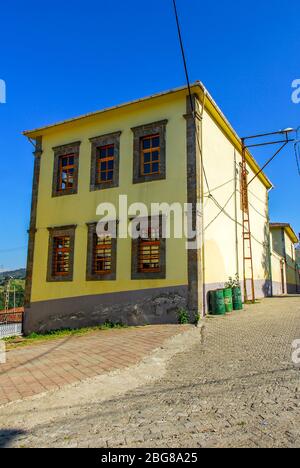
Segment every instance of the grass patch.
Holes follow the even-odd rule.
[[[106,322],[105,324],[93,327],[89,327],[77,329],[65,329],[54,331],[48,332],[44,334],[33,333],[25,337],[16,337],[4,338],[3,340],[12,348],[38,343],[61,338],[76,336],[82,336],[94,332],[102,330],[102,331],[114,329],[120,329],[127,328],[127,326],[121,323]]]

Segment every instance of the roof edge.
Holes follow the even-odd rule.
[[[299,241],[299,239],[291,225],[288,223],[270,223],[270,229],[283,228],[287,233],[291,239],[294,243],[298,243]]]
[[[184,91],[188,91],[187,85],[185,85],[154,94],[118,105],[85,114],[72,118],[31,130],[27,130],[21,133],[26,137],[34,139],[41,135],[48,130],[92,117],[116,110],[125,108],[129,106],[149,101],[149,100],[154,99]],[[228,120],[207,89],[202,82],[198,80],[190,85],[191,89],[197,88],[208,98],[209,106],[206,104],[207,109],[219,123],[229,138],[240,153],[242,152],[242,143],[241,139]],[[258,173],[261,168],[249,150],[246,151],[246,158],[248,163],[254,173]],[[269,189],[273,188],[273,184],[263,171],[258,176],[268,190]]]
[[[99,115],[112,111],[124,108],[133,105],[148,101],[149,100],[177,93],[184,90],[188,89],[187,86],[181,86],[165,91],[157,93],[141,98],[123,103],[118,105],[112,106],[95,111],[91,112],[75,117],[57,122],[53,124],[48,125],[30,130],[26,130],[22,132],[23,135],[31,137],[33,135],[35,135],[40,132],[70,123],[85,119],[91,117]],[[190,85],[193,88],[200,84],[200,82],[198,81]]]

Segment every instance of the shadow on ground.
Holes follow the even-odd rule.
[[[25,435],[25,432],[21,430],[14,429],[10,429],[8,430],[0,430],[0,448],[7,448],[12,441],[16,438],[22,435]]]

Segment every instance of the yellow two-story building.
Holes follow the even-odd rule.
[[[243,258],[241,189],[241,141],[215,102],[201,83],[197,82],[191,86],[192,96],[184,87],[23,133],[35,144],[35,158],[27,269],[25,333],[98,324],[107,321],[135,324],[176,322],[179,309],[188,309],[192,316],[206,312],[206,298],[209,290],[223,286],[230,276],[242,275]],[[249,188],[249,199],[255,284],[257,298],[269,294],[271,285],[269,245],[268,192],[272,185],[261,171]],[[124,235],[124,227],[134,216],[134,203],[143,203],[149,210],[151,203],[186,206],[192,206],[190,222],[197,234],[196,246],[188,249],[186,236],[171,235],[167,239],[162,233],[162,226],[167,218],[172,219],[172,212],[157,213],[159,221],[153,237],[151,227],[146,235],[136,238]],[[116,212],[109,224],[119,231],[116,237],[109,232],[104,238],[96,233],[103,202],[116,207]],[[251,154],[247,152],[247,168],[252,179],[260,169]],[[120,210],[120,200],[130,206],[132,211]]]

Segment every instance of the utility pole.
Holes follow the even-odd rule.
[[[4,307],[5,313],[8,313],[9,306],[10,290],[11,280],[13,279],[12,277],[8,277],[6,287],[4,294]]]
[[[244,290],[244,298],[245,302],[248,301],[248,282],[251,281],[251,299],[252,303],[255,303],[255,288],[253,263],[252,246],[252,238],[250,224],[249,195],[248,187],[263,171],[285,147],[288,143],[296,141],[293,139],[289,139],[289,133],[296,131],[291,128],[287,128],[287,129],[275,132],[249,136],[241,139],[242,143],[242,200],[243,222],[243,268]],[[246,155],[249,148],[268,146],[278,144],[283,144],[275,153],[252,178],[248,183],[247,159]],[[259,143],[250,144],[246,144],[246,140],[256,140],[276,135],[284,135],[286,139],[277,141],[267,141]]]

